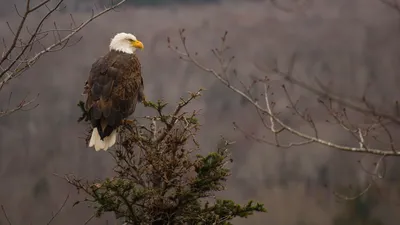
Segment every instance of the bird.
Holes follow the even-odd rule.
[[[143,43],[136,38],[136,36],[130,33],[121,32],[116,34],[111,40],[109,46],[109,51],[104,55],[100,57],[92,64],[87,81],[85,82],[83,94],[86,95],[85,108],[87,115],[92,127],[91,137],[87,146],[94,147],[96,151],[102,150],[106,151],[116,143],[118,132],[118,128],[134,113],[137,103],[145,101],[144,88],[142,73],[141,63],[136,53],[137,49],[144,49]]]

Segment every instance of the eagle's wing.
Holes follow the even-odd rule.
[[[126,118],[134,112],[137,102],[143,95],[143,84],[141,74],[140,62],[135,58],[137,61],[127,58],[126,55],[114,55],[112,56],[106,56],[97,60],[92,66],[87,84],[88,91],[87,100],[85,106],[89,114],[90,119],[93,126],[98,128],[101,138],[107,136],[122,123],[122,119]]]

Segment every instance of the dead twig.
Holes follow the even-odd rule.
[[[52,222],[59,214],[65,206],[69,198],[69,195],[67,195],[67,196],[62,204],[55,214],[53,215],[47,224],[48,225],[52,223]]]
[[[347,196],[342,194],[336,193],[338,192],[333,192],[335,196],[343,200],[349,201],[354,200],[362,196],[367,193],[374,183],[376,183],[376,180],[381,179],[385,177],[378,172],[381,164],[386,156],[384,155],[380,157],[378,161],[375,165],[373,173],[370,173],[371,178],[366,188],[365,188],[360,192],[353,196]]]
[[[4,217],[5,217],[8,224],[8,225],[12,225],[12,224],[9,218],[3,205],[1,205],[1,207]]]

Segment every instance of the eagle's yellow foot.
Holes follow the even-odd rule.
[[[147,99],[145,95],[142,95],[140,99],[140,102],[145,105],[146,105],[147,101]]]
[[[124,119],[122,121],[123,126],[124,125],[131,125],[131,126],[135,124],[134,120]]]

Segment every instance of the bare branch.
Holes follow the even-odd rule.
[[[1,205],[2,213],[3,211],[4,217],[5,217],[8,224],[8,225],[12,225],[12,224],[9,218],[3,205]]]
[[[314,131],[314,135],[310,135],[302,131],[290,126],[284,122],[277,114],[273,113],[271,106],[271,101],[268,96],[267,86],[264,82],[264,95],[266,106],[264,107],[248,93],[248,87],[243,91],[233,85],[226,79],[228,72],[223,69],[219,72],[202,64],[190,53],[186,44],[186,38],[184,35],[184,30],[179,31],[181,43],[183,47],[183,51],[180,51],[178,47],[171,46],[170,39],[168,39],[169,48],[176,53],[179,57],[192,63],[199,68],[204,71],[211,74],[215,77],[222,83],[233,91],[241,96],[249,102],[262,114],[269,117],[270,125],[266,126],[274,135],[275,141],[275,145],[282,147],[282,144],[277,141],[277,134],[286,131],[304,140],[296,144],[290,144],[287,146],[292,146],[302,144],[318,143],[324,146],[347,152],[358,152],[386,156],[398,156],[400,155],[396,149],[380,149],[367,146],[364,133],[368,131],[350,124],[346,111],[343,112],[343,119],[334,114],[338,123],[357,139],[357,146],[350,146],[338,144],[332,141],[323,139],[318,136],[317,127],[310,115],[298,111],[295,104],[290,100],[293,111],[309,124]],[[286,80],[292,81],[294,79],[290,75],[293,71],[293,65],[292,65],[288,75],[275,70],[275,72],[282,76],[283,75]],[[324,93],[308,85],[294,80],[301,85],[310,89],[322,96],[326,96]],[[378,116],[377,115],[376,109],[370,108],[363,110],[374,117]],[[218,62],[224,62],[224,60],[220,58],[222,50],[215,50]],[[388,119],[392,117],[379,112],[379,117]],[[256,140],[268,143],[272,143],[269,141],[258,139]],[[362,107],[361,109],[354,107],[356,111],[362,111]],[[400,118],[391,118],[393,119],[400,122]],[[226,36],[224,36],[223,41],[226,41]],[[333,100],[336,100],[340,101],[340,97]],[[282,128],[278,130],[277,125]]]
[[[370,182],[369,182],[366,188],[359,193],[354,196],[349,196],[351,197],[342,194],[336,193],[338,192],[333,192],[335,196],[341,199],[348,201],[355,200],[359,198],[364,195],[364,194],[368,192],[372,185],[372,181]]]
[[[94,218],[95,218],[96,215],[94,214],[86,220],[84,224],[85,225],[86,225]]]
[[[368,108],[368,102],[364,99],[350,98],[349,96],[343,97],[345,96],[338,96],[337,94],[325,92],[328,90],[326,87],[316,80],[319,85],[321,86],[324,91],[319,90],[306,83],[296,79],[281,71],[275,70],[276,73],[280,75],[289,82],[301,87],[319,96],[323,97],[328,98],[338,103],[351,109],[362,113],[369,114],[391,120],[396,123],[400,124],[400,118],[391,114],[382,111],[378,111],[378,109]]]
[[[13,31],[14,37],[13,42],[2,58],[1,60],[0,58],[0,66],[5,61],[14,49],[18,39],[20,38],[20,35],[23,27],[29,14],[30,13],[32,12],[30,8],[30,0],[26,0],[26,9],[24,14],[20,22],[17,30],[15,34]],[[42,3],[44,4],[50,1],[51,0],[46,0]],[[40,6],[41,4],[37,5]],[[8,22],[7,25],[9,26]],[[2,76],[1,74],[0,77]],[[12,32],[12,29],[11,30]]]
[[[51,218],[47,224],[48,225],[50,225],[52,222],[59,214],[65,206],[69,198],[69,196],[68,194],[61,206],[57,211]]]
[[[35,39],[37,34],[41,29],[43,25],[43,24],[46,20],[59,6],[63,1],[64,0],[60,0],[56,5],[55,7],[50,10],[49,11],[40,21],[35,30],[29,39],[27,43],[23,48],[21,51],[4,70],[4,71],[0,73],[0,77],[3,77],[3,75],[10,71],[14,64],[18,62],[21,57],[23,56],[26,51],[30,47],[32,43]],[[7,77],[1,82],[0,83],[0,91],[3,86],[6,81],[7,83]],[[18,29],[16,37],[19,37],[20,31]],[[28,7],[26,17],[29,13],[30,9]],[[28,64],[27,68],[31,66],[32,65],[28,62],[26,63]],[[13,48],[16,47],[14,43]],[[14,76],[11,73],[10,76]],[[14,50],[10,48],[11,51]],[[18,71],[19,73],[23,71]],[[2,61],[0,61],[1,65]],[[12,77],[8,78],[11,79],[11,78]]]
[[[39,95],[38,95],[33,98],[29,100],[25,100],[28,98],[26,96],[18,105],[11,109],[4,110],[0,110],[0,118],[3,117],[7,116],[19,110],[30,110],[35,108],[39,105],[37,104],[36,104],[32,106],[33,102],[37,99]],[[31,107],[29,109],[25,109],[29,106]]]
[[[368,183],[367,187],[357,194],[353,196],[347,196],[334,192],[335,196],[344,200],[350,201],[348,200],[354,200],[362,196],[368,192],[374,183],[376,183],[377,178],[378,179],[382,179],[384,175],[380,175],[378,169],[379,171],[380,166],[383,161],[385,157],[385,155],[384,155],[380,157],[378,161],[375,165],[373,173],[370,173],[371,178],[369,182]]]
[[[9,57],[15,50],[17,46],[17,42],[20,38],[22,29],[30,13],[31,13],[43,7],[47,7],[46,3],[47,3],[51,0],[46,0],[31,8],[30,5],[30,1],[28,0],[25,12],[15,33],[13,41],[6,52],[5,52],[0,60],[0,64],[2,69],[0,73],[0,91],[7,82],[23,73],[33,65],[40,57],[49,52],[58,51],[68,46],[68,43],[73,36],[95,19],[123,4],[127,0],[122,0],[96,14],[93,12],[92,16],[81,24],[70,29],[61,29],[54,25],[55,29],[46,31],[42,31],[42,26],[49,16],[57,10],[63,1],[64,0],[59,0],[55,6],[51,8],[48,8],[48,12],[44,15],[36,27],[34,31],[30,32],[30,36],[23,46],[22,50],[18,52],[16,57],[10,60]],[[21,63],[17,64],[28,49],[31,49],[33,44],[41,39],[37,35],[50,33],[48,32],[55,32],[57,39],[54,43],[46,47],[41,51],[38,52],[31,57],[26,59]],[[61,31],[66,31],[69,33],[61,38]],[[7,66],[3,66],[3,63],[7,60],[11,61]],[[71,17],[73,24],[76,24],[72,16]]]

